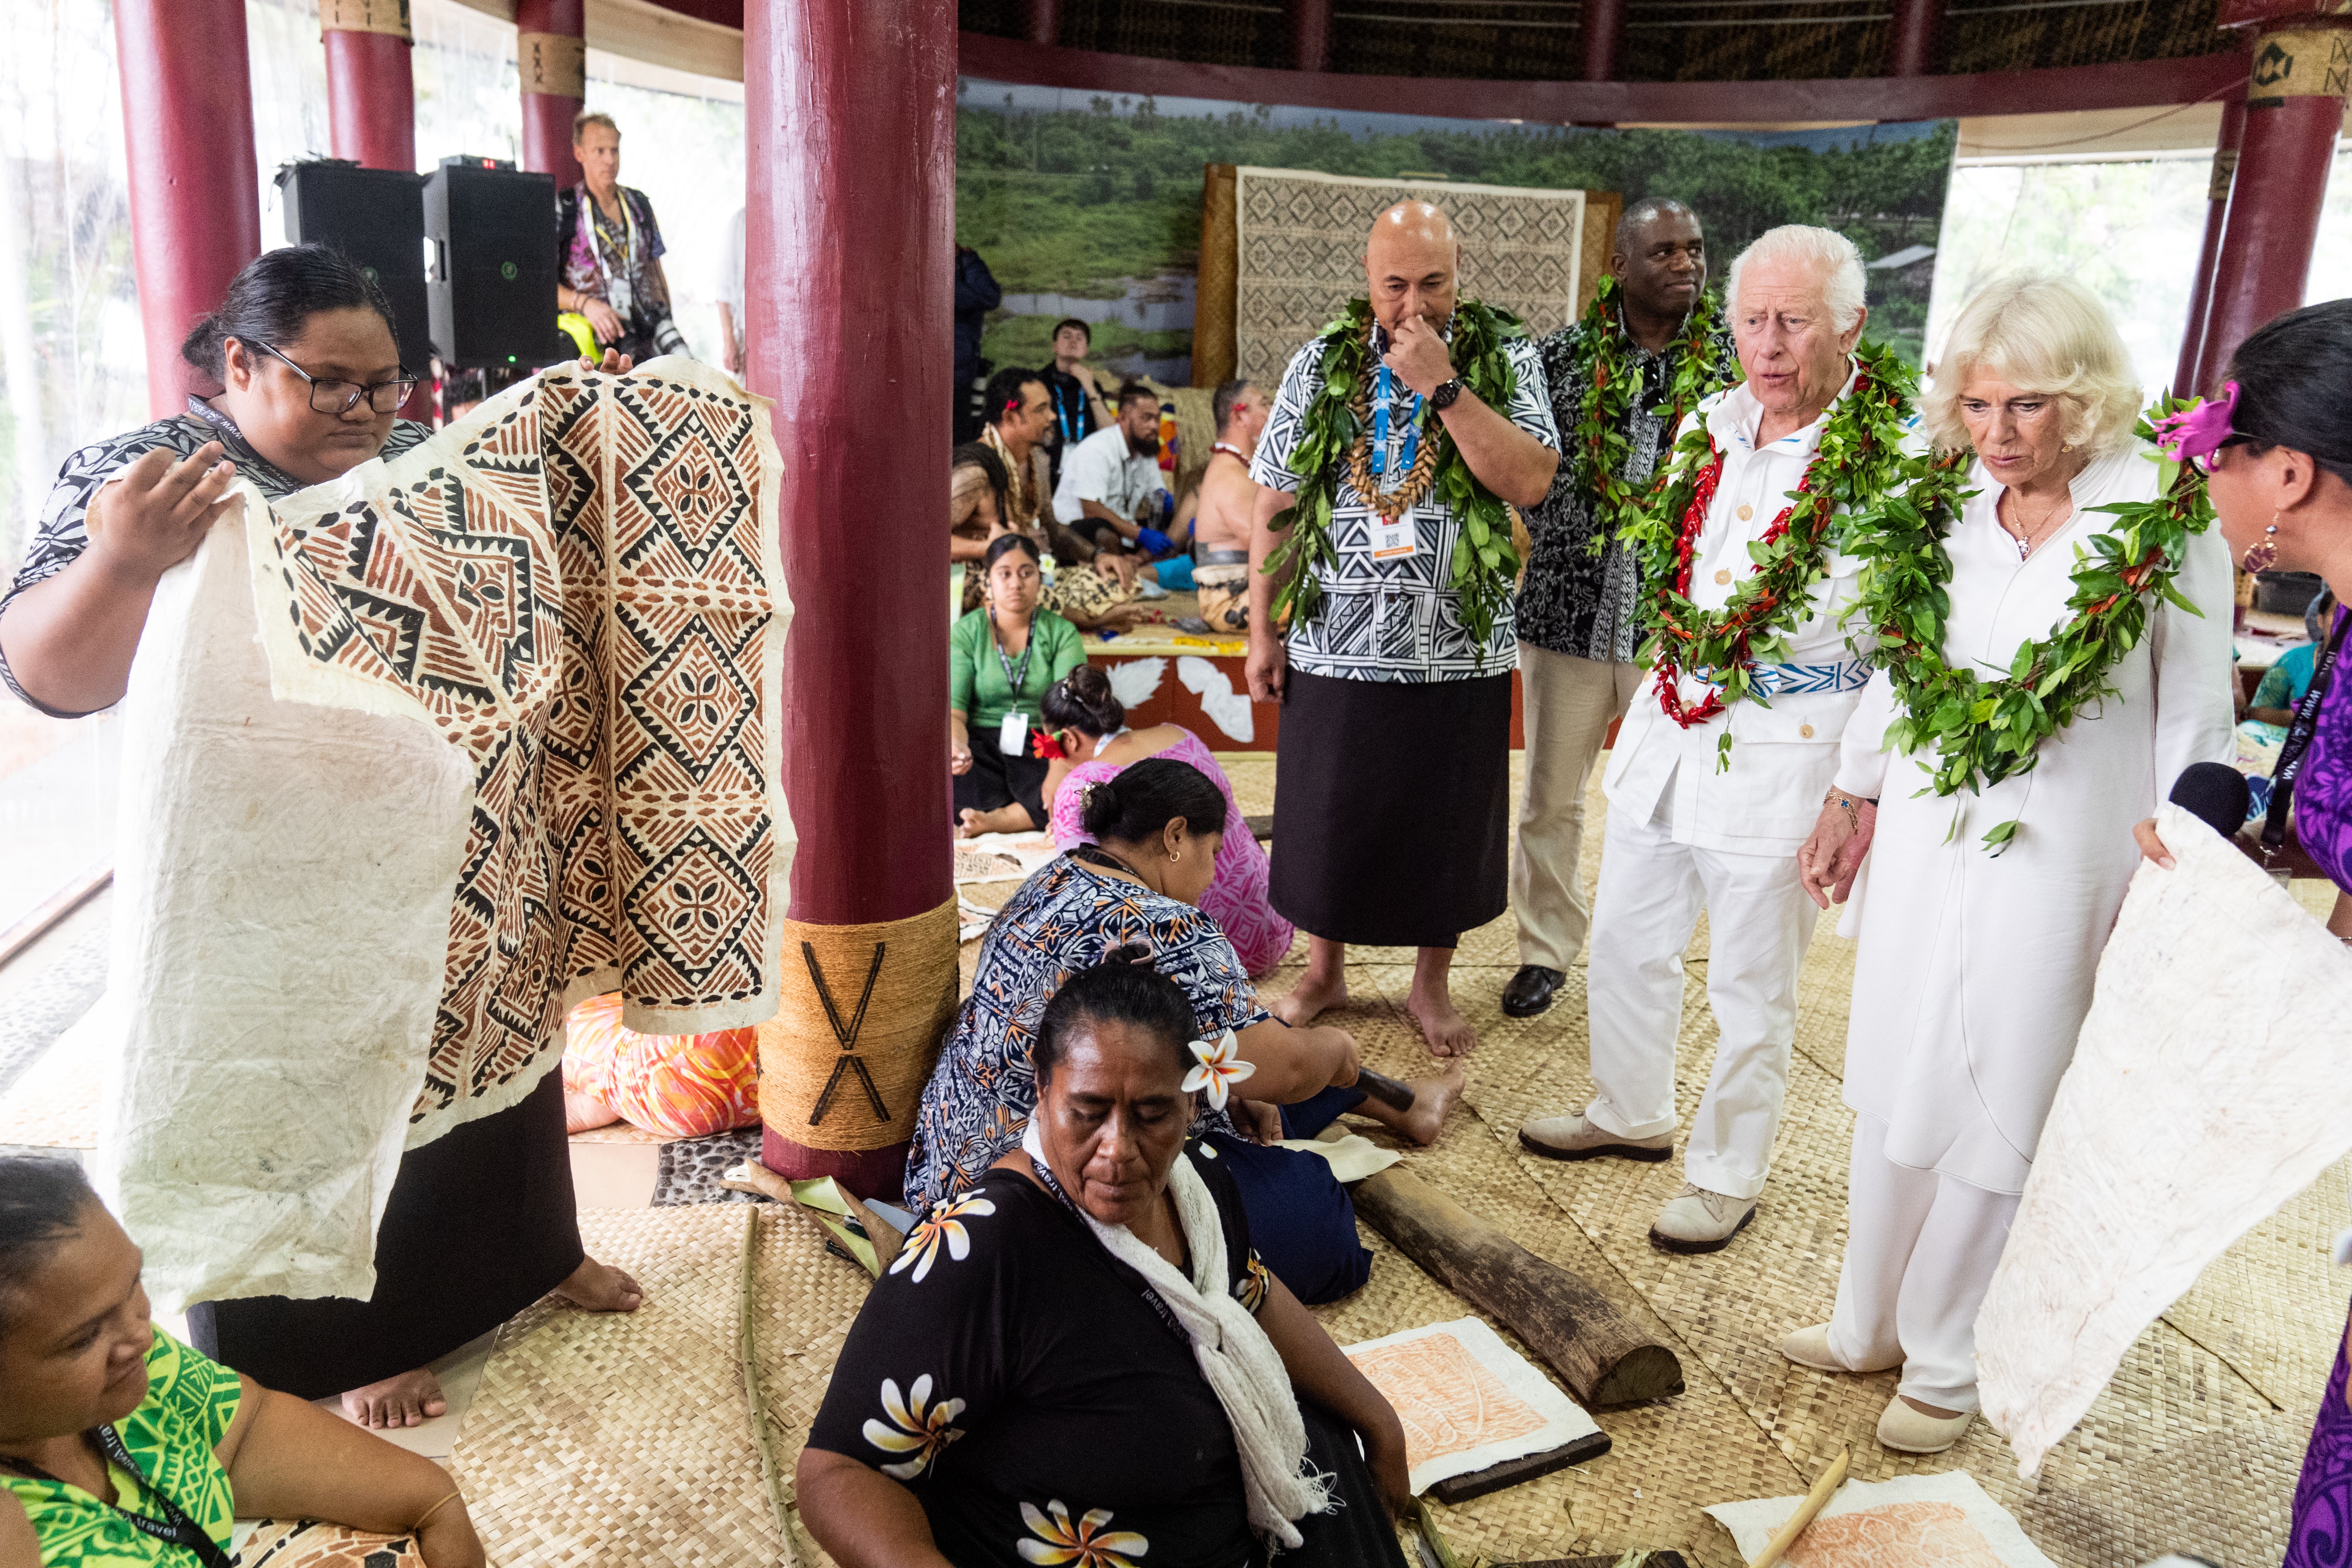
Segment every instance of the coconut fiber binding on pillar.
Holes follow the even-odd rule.
[[[957,1005],[957,903],[953,897],[926,913],[895,921],[849,926],[784,921],[779,1011],[759,1028],[764,1163],[790,1177],[836,1175],[862,1196],[898,1197],[922,1092]]]

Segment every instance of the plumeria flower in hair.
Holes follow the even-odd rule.
[[[1211,1109],[1222,1110],[1226,1106],[1231,1086],[1247,1079],[1255,1073],[1255,1065],[1238,1058],[1238,1043],[1233,1031],[1228,1028],[1218,1040],[1194,1039],[1188,1045],[1198,1064],[1188,1071],[1180,1087],[1187,1092],[1204,1090]]]
[[[2152,426],[2157,444],[2174,460],[2203,469],[2210,457],[2233,436],[2232,422],[2240,390],[2238,382],[2226,382],[2221,397],[2203,399],[2185,409],[2154,419]]]

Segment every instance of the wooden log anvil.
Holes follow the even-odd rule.
[[[1578,1276],[1528,1251],[1506,1233],[1401,1167],[1391,1167],[1353,1187],[1356,1213],[1444,1285],[1509,1328],[1557,1372],[1587,1409],[1616,1407],[1679,1394],[1685,1384],[1675,1352],[1643,1334],[1622,1310]]]

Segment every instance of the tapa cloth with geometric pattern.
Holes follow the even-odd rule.
[[[749,1026],[772,1016],[794,837],[783,797],[778,720],[782,644],[791,611],[777,560],[777,455],[764,404],[716,371],[671,357],[617,378],[562,366],[510,389],[412,450],[270,504],[250,488],[195,554],[160,582],[131,680],[112,977],[125,1036],[107,1061],[98,1170],[103,1193],[143,1247],[156,1308],[253,1295],[370,1297],[374,1236],[402,1152],[520,1102],[561,1059],[564,1013],[582,997],[619,991],[630,1028],[679,1035]]]

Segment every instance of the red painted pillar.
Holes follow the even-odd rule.
[[[560,187],[579,183],[583,174],[572,153],[572,124],[583,105],[585,76],[584,0],[516,0],[522,109],[522,163],[525,170],[551,174]]]
[[[1895,0],[1885,71],[1891,77],[1914,77],[1934,74],[1939,33],[1946,0]]]
[[[2220,252],[2234,175],[2240,159],[2247,111],[2242,97],[2234,97],[2225,104],[2210,179],[2208,216],[2172,387],[2173,396],[2199,396],[2205,388],[2198,379]]]
[[[1061,10],[1059,0],[1025,0],[1025,38],[1033,44],[1055,46],[1060,43]]]
[[[322,0],[321,10],[332,154],[371,168],[415,172],[415,98],[412,65],[413,37],[404,0]]]
[[[2352,75],[2352,34],[2314,21],[2298,27],[2265,32],[2252,43],[2242,147],[2218,256],[2207,328],[2195,384],[2207,387],[2218,379],[2237,345],[2260,326],[2303,303],[2309,266]]]
[[[1321,71],[1328,68],[1332,7],[1329,0],[1289,0],[1289,16],[1292,36],[1293,68],[1304,71]]]
[[[1591,82],[1605,82],[1618,79],[1626,0],[1583,0],[1580,22],[1583,80]]]
[[[935,523],[950,450],[957,16],[954,0],[747,0],[745,15],[749,385],[771,399],[784,468],[781,503],[782,560],[795,612],[785,649],[783,739],[788,801],[798,832],[779,1018],[761,1029],[764,1162],[790,1176],[836,1174],[864,1196],[897,1194],[916,1103],[956,997],[955,920],[949,812],[947,563]],[[862,549],[841,549],[840,520],[866,519]],[[877,433],[890,432],[891,460],[874,461]]]
[[[244,0],[115,0],[114,16],[125,122],[133,259],[142,321],[151,412],[158,418],[180,413],[190,391],[204,391],[179,356],[180,342],[196,320],[217,306],[234,275],[260,251],[259,210]]]

